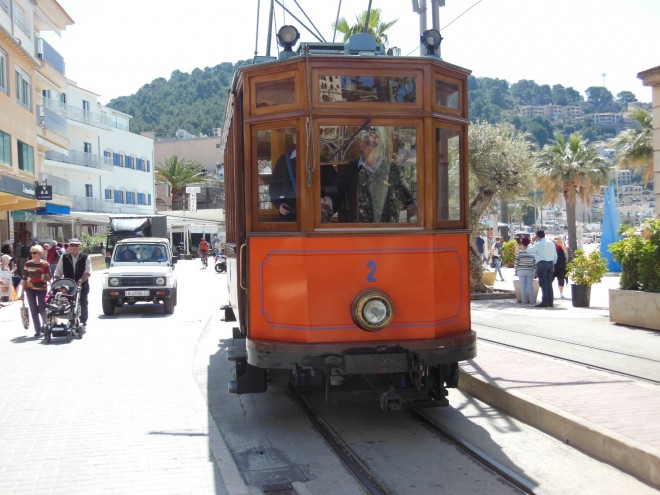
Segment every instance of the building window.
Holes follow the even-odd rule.
[[[0,50],[0,92],[5,93],[3,94],[8,94],[7,75],[7,57],[6,53],[2,50]]]
[[[119,190],[115,190],[114,193],[114,202],[117,203],[124,203],[124,196],[123,191]]]
[[[146,162],[146,171],[149,172],[150,172],[151,168],[150,167],[150,162],[148,159]]]
[[[147,195],[148,201],[147,205],[149,205],[149,207],[152,203],[152,199],[151,194],[149,194]]]
[[[19,169],[26,172],[34,174],[34,148],[31,146],[19,140],[17,141],[18,149],[18,161]]]
[[[120,166],[120,167],[124,166],[124,156],[120,154],[116,153],[113,153],[113,165],[116,166]]]
[[[0,162],[5,163],[11,166],[11,139],[10,135],[0,130]]]
[[[112,189],[105,189],[104,194],[105,201],[106,200],[112,200]]]
[[[144,170],[144,164],[143,166],[144,160],[137,158],[136,161],[136,169],[141,171]]]
[[[85,191],[86,197],[91,198],[93,197],[93,188],[92,184],[85,184]]]
[[[126,156],[125,159],[125,167],[127,168],[134,169],[134,158],[130,156]]]
[[[138,205],[145,205],[145,194],[143,193],[138,193],[137,196]]]
[[[21,105],[27,109],[31,111],[31,80],[29,76],[17,66],[16,71],[16,101]]]
[[[61,93],[60,96],[60,101],[62,104],[66,104],[67,102],[67,97],[65,93]]]
[[[84,152],[87,153],[91,154],[92,152],[92,144],[88,142],[84,142]]]
[[[126,203],[129,204],[136,204],[135,193],[133,192],[126,192]]]

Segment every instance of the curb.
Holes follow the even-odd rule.
[[[460,369],[459,374],[459,389],[464,392],[562,441],[579,449],[588,454],[636,477],[660,489],[660,451],[623,436],[600,426],[584,420],[564,411],[522,394],[502,389]]]

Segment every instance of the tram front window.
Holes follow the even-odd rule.
[[[257,132],[257,167],[258,220],[262,222],[282,221],[287,222],[295,222],[297,218],[297,206],[296,137],[296,129],[292,127],[263,130]]]
[[[416,128],[404,126],[386,126],[346,125],[342,126],[320,126],[320,137],[321,193],[322,197],[321,220],[342,223],[417,223],[417,171]]]

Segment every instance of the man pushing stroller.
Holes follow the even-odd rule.
[[[86,254],[80,250],[80,239],[74,238],[69,240],[69,250],[61,257],[55,270],[55,279],[66,278],[74,280],[80,291],[80,298],[79,302],[81,312],[80,316],[81,328],[81,333],[85,333],[88,316],[88,304],[89,284],[88,280],[92,273],[91,258]]]

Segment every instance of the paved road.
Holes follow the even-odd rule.
[[[179,277],[179,303],[173,315],[165,315],[162,306],[137,306],[120,310],[112,317],[102,316],[100,272],[91,278],[89,331],[82,340],[68,343],[62,338],[54,338],[50,345],[33,338],[33,330],[25,331],[19,323],[19,302],[0,309],[0,442],[0,494],[86,493],[240,493],[242,482],[235,486],[218,468],[211,451],[213,428],[209,423],[206,404],[192,373],[192,358],[201,334],[211,318],[218,317],[220,304],[226,300],[225,276],[216,274],[212,269],[201,271],[198,260],[180,262],[177,266]]]

